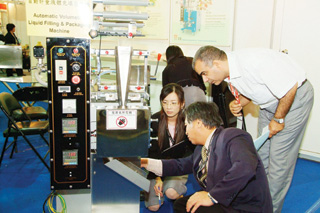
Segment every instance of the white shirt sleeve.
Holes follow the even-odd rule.
[[[154,173],[158,176],[162,176],[162,162],[163,161],[159,160],[148,158],[148,164],[146,168],[149,171]]]

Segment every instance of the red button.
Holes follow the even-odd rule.
[[[73,76],[71,80],[73,84],[79,84],[81,79],[80,78],[79,76]]]
[[[139,55],[142,55],[142,53],[143,52],[139,51]]]
[[[105,52],[108,56],[109,52],[109,51],[105,51]]]
[[[104,86],[104,89],[107,90],[108,88],[108,86]]]
[[[140,90],[142,88],[139,86],[137,86],[137,90]]]
[[[76,54],[78,53],[78,49],[76,47],[74,50],[73,48],[73,53]]]
[[[130,31],[129,36],[130,37],[134,36],[133,35]]]

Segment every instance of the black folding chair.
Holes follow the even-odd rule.
[[[32,144],[30,140],[25,136],[32,135],[40,135],[41,137],[48,146],[49,147],[49,143],[43,135],[48,132],[49,124],[48,120],[44,120],[32,121],[29,120],[25,121],[16,120],[13,115],[16,110],[21,110],[22,113],[27,117],[26,113],[22,109],[22,107],[13,95],[8,93],[4,92],[0,94],[0,107],[8,119],[8,127],[3,133],[5,140],[1,154],[0,161],[0,167],[5,151],[12,145],[12,149],[10,157],[11,159],[15,149],[17,145],[17,137],[22,136],[37,156],[50,171],[48,164],[44,161],[49,152],[49,148],[48,150],[44,157],[42,157]],[[13,142],[7,146],[10,137],[14,138]]]

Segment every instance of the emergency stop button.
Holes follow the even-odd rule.
[[[79,76],[75,75],[77,76],[73,76],[71,80],[73,84],[79,84],[81,80]]]

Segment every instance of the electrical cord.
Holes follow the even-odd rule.
[[[43,213],[45,213],[45,206],[47,201],[50,197],[52,193],[52,191],[47,197],[44,202],[42,207],[43,211]]]
[[[43,213],[45,213],[46,212],[45,207],[46,205],[49,212],[50,213],[65,213],[67,212],[67,208],[65,200],[60,194],[54,191],[52,191],[48,196],[44,202],[43,205]],[[62,208],[61,212],[53,208],[53,202],[55,197],[58,197],[60,201]]]

